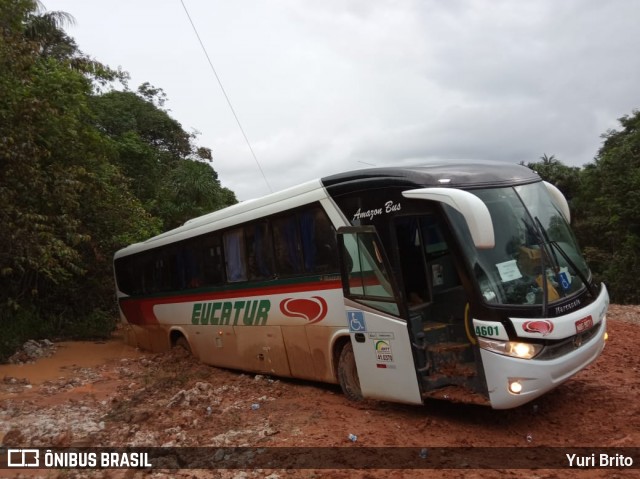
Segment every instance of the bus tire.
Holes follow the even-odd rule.
[[[181,335],[176,339],[174,347],[178,347],[183,349],[189,353],[191,353],[191,349],[189,343],[185,337]]]
[[[361,390],[359,380],[352,344],[349,342],[342,348],[338,363],[338,377],[340,385],[345,396],[352,401],[359,401],[363,399]]]

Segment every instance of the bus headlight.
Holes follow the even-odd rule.
[[[539,344],[509,341],[494,340],[478,337],[478,343],[481,348],[501,354],[513,357],[525,359],[532,359],[542,350],[543,346]]]

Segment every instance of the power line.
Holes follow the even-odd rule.
[[[183,0],[180,1],[191,25],[195,34],[206,57],[210,67],[217,81],[229,107],[245,140],[259,170],[270,192],[274,192],[257,158],[246,134],[237,115],[227,94],[215,69],[203,42]]]

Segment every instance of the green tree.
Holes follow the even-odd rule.
[[[176,227],[188,219],[236,203],[235,194],[221,186],[216,171],[211,167],[212,155],[208,148],[195,146],[195,134],[187,133],[177,121],[169,116],[168,112],[162,108],[167,98],[162,90],[145,83],[139,87],[137,93],[129,91],[112,91],[93,98],[91,103],[97,127],[108,136],[115,152],[114,162],[131,181],[132,190],[149,212],[161,220],[163,230]]]
[[[582,174],[582,183],[576,207],[580,217],[575,226],[584,247],[585,253],[593,268],[608,285],[613,301],[640,303],[640,291],[637,286],[636,274],[640,269],[640,111],[636,110],[632,114],[619,118],[622,130],[610,130],[603,135],[604,141],[593,164],[586,166]]]
[[[101,91],[118,81],[126,87],[127,76],[85,56],[62,28],[72,17],[62,12],[47,12],[34,0],[0,0],[0,197],[0,323],[0,360],[27,338],[43,336],[72,337],[109,334],[115,321],[112,256],[122,246],[147,238],[186,219],[235,202],[235,194],[221,186],[211,163],[211,150],[194,144],[195,135],[188,133],[162,109],[166,97],[162,90],[145,83],[137,92]]]
[[[166,226],[170,228],[176,227],[182,224],[187,220],[228,206],[237,203],[235,195],[232,191],[221,186],[218,175],[208,163],[194,160],[185,160],[176,165],[163,181],[160,192],[161,200],[158,205],[159,214],[164,220]]]
[[[130,91],[113,91],[91,98],[91,106],[97,127],[106,134],[111,142],[115,155],[113,159],[126,176],[131,178],[133,191],[149,211],[153,211],[158,195],[158,186],[163,177],[174,167],[176,162],[190,154],[191,146],[189,135],[185,133],[180,124],[148,100]]]
[[[540,161],[527,163],[526,166],[535,171],[546,181],[551,183],[562,191],[566,198],[571,201],[578,192],[580,185],[580,168],[576,167],[569,167],[565,165],[553,155],[549,156],[545,153],[540,157]]]
[[[67,35],[63,28],[67,25],[73,25],[76,21],[71,15],[65,12],[54,11],[44,12],[41,6],[36,4],[36,11],[28,14],[24,22],[24,35],[26,39],[34,43],[37,47],[40,55],[55,58],[59,60],[65,60],[78,55],[78,51],[77,45],[73,39]]]
[[[12,346],[26,338],[46,334],[74,334],[82,326],[104,334],[110,324],[97,324],[95,319],[105,319],[108,312],[113,325],[112,293],[106,294],[104,285],[111,284],[111,257],[114,248],[157,232],[159,226],[129,191],[127,179],[108,160],[112,150],[102,134],[93,126],[88,101],[93,93],[94,81],[109,81],[118,74],[96,63],[85,61],[63,34],[58,35],[64,48],[55,49],[55,15],[41,19],[35,2],[27,0],[0,0],[0,184],[0,244],[0,322],[3,333],[0,343],[0,360]]]

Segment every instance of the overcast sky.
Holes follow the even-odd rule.
[[[419,164],[421,159],[490,159],[508,162],[535,161],[545,153],[577,167],[591,162],[601,144],[600,134],[619,125],[616,119],[640,107],[640,0],[426,0],[422,1],[346,0],[183,0],[273,191],[311,179],[343,171],[378,166]],[[243,201],[270,192],[265,183],[201,48],[180,0],[42,0],[46,9],[66,11],[75,17],[77,25],[66,28],[84,53],[112,67],[120,67],[131,74],[131,90],[146,81],[165,90],[169,100],[165,106],[187,131],[199,130],[199,145],[211,147],[219,179]]]

